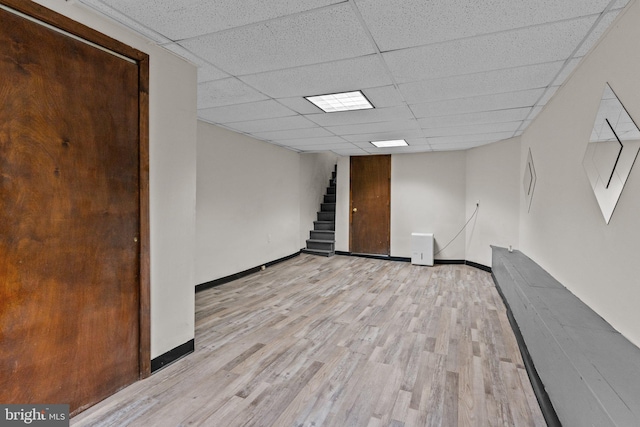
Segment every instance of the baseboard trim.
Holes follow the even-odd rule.
[[[492,268],[488,266],[471,261],[465,261],[465,264],[478,269],[482,270],[486,272],[492,273]]]
[[[563,427],[553,406],[549,396],[539,375],[536,369],[532,358],[529,352],[519,327],[508,302],[502,291],[495,275],[491,272],[495,286],[506,308],[506,313],[510,324],[513,331],[522,356],[526,371],[530,380],[535,395],[546,423],[550,427]]]
[[[364,258],[375,259],[386,260],[391,261],[410,262],[411,259],[406,257],[397,257],[385,255],[369,254],[356,253],[343,251],[335,251],[335,254],[338,255],[351,256]]]
[[[228,283],[258,272],[262,270],[262,266],[269,267],[274,265],[288,260],[300,255],[301,251],[292,254],[278,259],[273,261],[268,262],[259,266],[254,267],[241,272],[207,282],[195,286],[195,291],[196,293],[224,284]]]
[[[152,374],[161,369],[194,352],[195,350],[195,340],[191,339],[185,343],[151,360],[151,372]]]
[[[411,262],[411,257],[401,257],[381,255],[369,254],[364,254],[356,253],[345,251],[339,251],[335,250],[335,255],[352,256],[375,259],[395,261],[406,262]],[[491,273],[491,267],[487,266],[471,261],[460,259],[454,259],[450,260],[444,259],[435,259],[433,264],[446,265],[450,264],[457,265],[468,265],[475,268]]]

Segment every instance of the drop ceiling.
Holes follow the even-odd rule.
[[[125,25],[198,66],[198,119],[299,152],[331,151],[342,156],[391,153],[407,153],[467,149],[520,135],[584,56],[611,24],[629,0],[496,0],[484,2],[468,0],[160,0],[78,0],[85,5]],[[367,110],[325,113],[303,97],[361,90],[376,108]],[[407,147],[376,148],[369,141],[406,139]]]

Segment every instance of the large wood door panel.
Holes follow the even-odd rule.
[[[140,156],[141,130],[139,84],[140,74],[138,65],[0,9],[0,127],[0,339],[0,401],[4,403],[69,403],[73,413],[102,399],[140,378],[141,239],[145,227],[141,227]]]
[[[350,193],[351,197],[350,224],[350,251],[354,253],[385,255],[389,255],[390,245],[390,184],[391,156],[387,155],[379,156],[359,156],[351,157],[350,170]]]

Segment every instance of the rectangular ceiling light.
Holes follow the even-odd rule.
[[[325,112],[334,112],[367,109],[375,108],[368,100],[361,91],[351,91],[353,92],[336,93],[332,94],[304,97],[309,101],[321,109]]]
[[[408,143],[403,139],[399,140],[394,140],[374,141],[370,141],[372,142],[370,143],[379,148],[395,147],[408,146]]]

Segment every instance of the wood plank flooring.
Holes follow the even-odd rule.
[[[70,420],[73,426],[334,426],[339,427],[422,426],[545,426],[502,303],[489,273],[464,265],[414,266],[408,263],[342,256],[327,258],[304,254],[251,276],[196,294],[196,352],[126,389]]]

